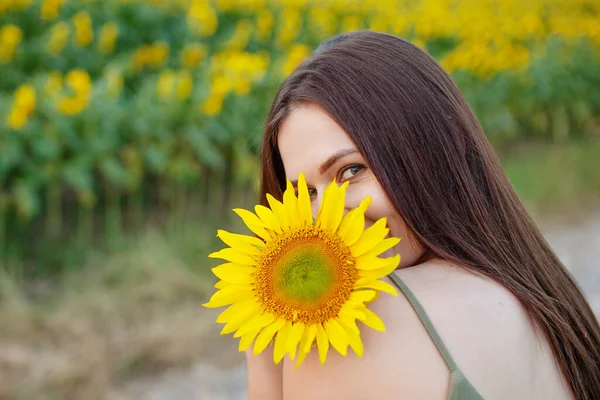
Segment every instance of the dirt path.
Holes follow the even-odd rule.
[[[199,363],[188,369],[168,371],[162,375],[127,384],[114,399],[179,400],[240,400],[246,398],[246,371],[242,356],[237,350],[235,341],[216,336],[212,354],[206,354],[205,360],[221,360],[219,365],[209,362]],[[541,226],[548,241],[566,266],[573,274],[586,294],[590,303],[598,316],[600,315],[600,212],[593,217],[582,220]]]
[[[578,221],[572,225],[564,224],[554,224],[544,229],[546,238],[559,257],[576,279],[598,317],[600,318],[600,212],[592,217]]]

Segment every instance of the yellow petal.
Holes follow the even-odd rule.
[[[375,301],[379,298],[380,294],[380,293],[381,292],[377,291],[376,290],[375,295],[372,300],[370,300],[364,303],[366,305],[371,303]]]
[[[311,324],[305,329],[304,334],[301,340],[300,345],[300,349],[304,352],[309,352],[311,348],[312,344],[316,337],[317,333],[317,324]]]
[[[343,218],[345,210],[345,196],[346,192],[349,182],[345,181],[337,190],[336,202],[332,213],[329,220],[329,229],[333,232],[337,231]]]
[[[216,322],[222,324],[226,323],[233,318],[238,314],[245,311],[249,305],[247,302],[239,302],[231,305],[225,310],[217,317]]]
[[[368,257],[362,256],[357,258],[356,259],[355,264],[357,269],[362,270],[372,270],[384,268],[388,266],[388,264],[393,263],[397,264],[398,257],[378,258],[380,257]]]
[[[329,347],[329,341],[325,330],[321,324],[317,324],[317,333],[316,335],[319,355],[321,365],[325,362]]]
[[[236,234],[223,230],[218,230],[218,233],[224,233],[228,237],[233,237],[235,240],[243,242],[246,244],[260,248],[265,247],[265,242],[262,240],[254,236],[240,234]],[[223,240],[226,239],[222,236],[218,236]]]
[[[285,180],[287,181],[287,187],[284,193],[283,198],[283,202],[290,228],[291,229],[296,229],[299,225],[298,210],[297,199],[295,195],[295,191],[293,186],[289,180]]]
[[[378,256],[382,253],[396,246],[401,240],[400,238],[391,237],[385,239],[377,245],[374,248],[360,257],[374,257]]]
[[[260,329],[257,329],[245,335],[240,339],[239,347],[239,351],[242,352],[246,351],[250,346],[260,331]]]
[[[306,181],[304,174],[300,173],[298,181],[298,209],[299,225],[301,226],[312,225],[313,220],[312,215],[311,203]]]
[[[330,341],[333,346],[341,355],[345,356],[347,355],[348,337],[345,331],[339,324],[335,319],[330,319],[324,323],[325,330]]]
[[[292,326],[288,340],[288,345],[287,343],[288,350],[291,359],[294,360],[295,358],[297,347],[301,339],[305,329],[304,323],[300,322],[295,322]]]
[[[237,313],[229,319],[228,323],[224,326],[220,333],[222,335],[228,334],[233,332],[239,329],[244,323],[260,313],[261,309],[257,302],[253,303],[255,304],[249,305],[244,310]]]
[[[302,363],[311,350],[312,344],[316,338],[317,330],[317,324],[313,324],[305,327],[304,332],[299,344],[298,351],[298,359],[293,369],[297,369]]]
[[[255,237],[246,235],[236,234],[231,233],[223,230],[218,230],[217,235],[224,243],[231,247],[239,250],[245,253],[252,255],[256,255],[260,254],[260,248],[264,247],[265,243],[259,239]]]
[[[358,257],[371,250],[383,240],[390,230],[386,228],[387,218],[381,218],[370,227],[365,230],[359,239],[355,244],[350,247],[353,257]]]
[[[248,300],[253,298],[253,295],[250,286],[248,286],[248,290],[240,290],[236,288],[226,288],[218,290],[211,298],[207,303],[203,304],[204,307],[211,308],[216,308],[228,305],[236,302],[242,300]]]
[[[221,289],[226,287],[230,285],[232,285],[231,284],[225,281],[220,280],[216,283],[215,283],[213,287],[219,289]]]
[[[308,352],[304,352],[300,350],[298,352],[298,358],[296,363],[293,369],[296,370],[303,362],[308,354]]]
[[[341,312],[340,313],[337,318],[338,323],[349,333],[355,333],[356,335],[360,335],[360,331],[357,325],[356,324],[356,319],[349,315]]]
[[[289,222],[285,208],[282,203],[274,198],[271,194],[267,194],[266,197],[271,209],[278,220],[281,227],[283,231],[289,230]]]
[[[331,197],[335,195],[335,190],[337,187],[334,180],[326,187],[323,193],[323,197],[317,214],[315,227],[316,226],[325,230],[327,225],[328,225],[329,211],[333,206],[333,197]]]
[[[256,272],[256,266],[254,265],[236,264],[237,263],[226,262],[228,263],[224,263],[212,268],[212,271],[221,269],[224,269],[233,270],[237,272],[242,273],[249,275],[250,275]]]
[[[248,228],[254,233],[266,241],[269,241],[271,238],[270,234],[267,232],[265,224],[260,220],[260,218],[253,213],[247,210],[243,209],[232,209],[243,221]]]
[[[361,270],[359,273],[359,277],[361,278],[378,279],[386,276],[393,272],[396,269],[390,264],[390,268],[385,268],[374,270]]]
[[[340,316],[346,318],[346,317],[352,319],[365,319],[366,317],[363,312],[353,307],[348,303],[343,306],[342,307],[340,311]]]
[[[267,346],[270,342],[276,332],[280,330],[284,325],[286,321],[282,319],[277,319],[269,325],[262,329],[257,338],[254,348],[254,355],[260,354]]]
[[[373,299],[376,293],[375,291],[371,290],[361,290],[357,291],[353,291],[350,296],[348,302],[358,304],[360,305]]]
[[[212,272],[219,278],[227,282],[235,284],[249,284],[254,283],[255,279],[251,274],[254,272],[254,267],[229,263],[218,266],[212,269]]]
[[[379,280],[375,280],[362,278],[364,279],[361,283],[361,279],[356,283],[354,287],[358,289],[363,288],[374,289],[391,294],[398,297],[398,294],[394,287],[386,282]]]
[[[243,284],[233,283],[221,280],[220,280],[213,286],[219,289],[226,289],[229,291],[247,291],[252,289],[252,288],[251,284]]]
[[[275,320],[275,316],[272,314],[264,314],[256,316],[251,318],[242,325],[237,331],[234,335],[234,338],[240,337],[252,332],[255,330],[259,330],[266,326],[270,324]]]
[[[344,214],[344,206],[345,192],[349,182],[345,182],[342,187],[338,187],[334,179],[325,189],[323,199],[317,218],[317,222],[319,227],[325,230],[329,230],[334,233],[338,228]]]
[[[362,321],[364,324],[378,331],[385,332],[385,327],[381,319],[373,312],[367,308],[365,307],[363,311],[366,315],[366,319]]]
[[[282,328],[279,330],[275,339],[274,356],[274,361],[277,365],[283,358],[285,354],[287,349],[287,345],[290,332],[292,325],[291,321],[286,321]]]
[[[350,325],[346,325],[350,322],[340,320],[339,322],[342,327],[345,328],[346,334],[347,334],[349,343],[354,352],[356,353],[359,358],[362,358],[364,350],[363,344],[360,336],[360,332],[358,328],[355,323],[350,323]]]
[[[360,335],[360,330],[356,324],[356,320],[346,314],[342,314],[340,311],[340,314],[336,318],[337,321],[346,332],[348,334],[353,333],[357,335]],[[350,336],[347,337],[350,338]]]
[[[214,258],[219,258],[233,263],[247,265],[257,265],[255,260],[252,256],[240,252],[235,249],[231,248],[226,248],[216,252],[212,253],[207,257]]]
[[[371,203],[371,197],[366,197],[360,204],[360,205],[352,210],[343,217],[338,233],[346,245],[349,246],[353,245],[360,237],[364,230],[364,215],[365,211]]]
[[[370,270],[360,269],[359,272],[359,276],[362,278],[380,278],[388,275],[398,268],[400,261],[400,256],[399,254],[393,257],[387,259],[390,261],[384,267],[376,269],[368,269]]]
[[[278,233],[282,232],[278,221],[273,211],[266,207],[261,205],[255,205],[255,211],[258,216],[268,229],[270,229]]]

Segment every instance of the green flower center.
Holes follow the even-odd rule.
[[[348,299],[358,276],[354,260],[349,249],[337,235],[311,226],[307,226],[293,231],[285,232],[276,240],[269,243],[262,253],[258,261],[255,285],[255,292],[265,310],[287,320],[309,323],[320,323],[337,316],[342,306]]]
[[[280,258],[274,282],[278,292],[292,302],[304,303],[309,302],[313,303],[323,298],[327,293],[336,283],[336,278],[333,269],[333,261],[322,250],[319,246],[313,243],[308,243],[299,245]]]

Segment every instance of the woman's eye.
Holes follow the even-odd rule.
[[[352,178],[361,172],[365,167],[359,164],[355,164],[347,167],[343,170],[342,171],[340,175],[340,181],[343,182]]]
[[[310,197],[311,199],[317,195],[317,190],[314,188],[308,188],[309,199]],[[295,194],[297,198],[298,195],[298,191],[296,187]]]

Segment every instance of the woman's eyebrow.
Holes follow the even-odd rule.
[[[338,160],[344,157],[359,152],[355,149],[345,149],[337,152],[332,155],[324,162],[323,162],[319,168],[320,173],[323,174],[329,170]]]
[[[333,154],[322,163],[319,168],[320,173],[323,174],[329,170],[334,164],[342,158],[352,154],[358,153],[357,149],[345,149],[337,152]],[[296,189],[298,180],[291,181],[292,184]]]

